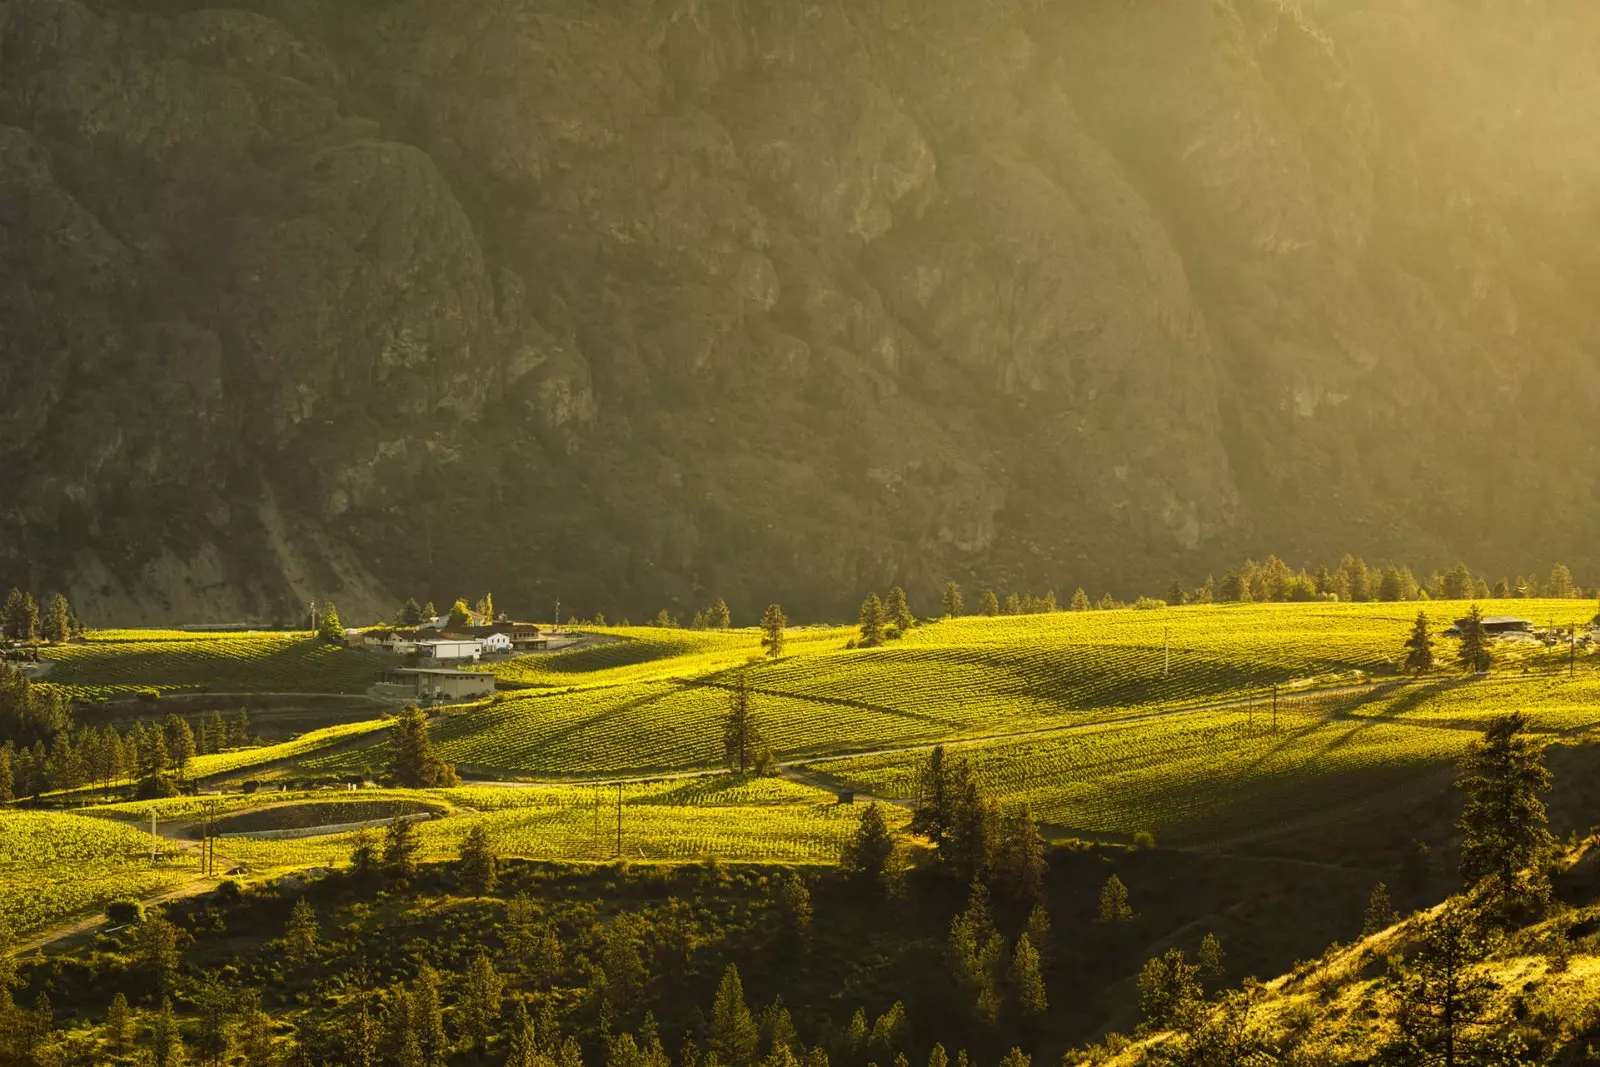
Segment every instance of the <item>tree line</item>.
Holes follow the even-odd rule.
[[[114,785],[131,780],[137,783],[136,794],[142,798],[176,794],[179,790],[172,778],[185,779],[195,756],[222,752],[251,745],[247,712],[242,708],[226,720],[219,710],[193,720],[169,713],[161,722],[151,719],[132,724],[124,733],[110,725],[65,727],[51,735],[48,746],[42,738],[27,746],[8,739],[0,748],[0,802],[29,798],[50,792],[98,786],[108,792]]]
[[[43,612],[31,593],[14,587],[9,591],[0,610],[0,635],[10,642],[29,643],[42,639],[54,643],[61,643],[81,637],[85,628],[72,609],[66,597],[59,593],[52,596]]]

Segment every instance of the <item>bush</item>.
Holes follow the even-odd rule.
[[[144,800],[168,798],[180,795],[180,790],[177,784],[170,778],[164,775],[149,776],[139,781],[134,797],[139,800]]]
[[[261,786],[261,782],[257,780],[247,780],[242,785],[242,792],[246,794],[253,794],[259,791]]]
[[[223,900],[231,903],[236,902],[242,897],[242,888],[239,882],[231,878],[223,881],[218,885],[216,892]]]
[[[1142,850],[1153,850],[1156,846],[1156,840],[1154,834],[1148,831],[1140,831],[1134,834],[1133,841],[1135,848]]]
[[[141,702],[150,703],[158,701],[161,695],[159,690],[151,688],[138,689],[135,693],[136,699]]]
[[[136,900],[123,899],[111,902],[106,909],[106,915],[109,922],[114,925],[121,926],[133,925],[142,921],[144,917],[144,910],[142,904]]]
[[[1133,606],[1135,610],[1157,610],[1166,608],[1169,605],[1163,600],[1141,596]]]

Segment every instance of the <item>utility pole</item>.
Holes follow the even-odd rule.
[[[157,845],[158,839],[156,829],[156,815],[154,811],[151,812],[151,832],[152,866],[157,862]]]
[[[559,632],[561,623],[561,603],[558,596],[555,603],[555,617],[552,628],[552,632]]]
[[[1164,642],[1164,654],[1163,677],[1165,679],[1170,678],[1170,625],[1166,628]]]
[[[1570,625],[1569,634],[1570,656],[1570,677],[1575,679],[1576,665],[1576,622]]]
[[[616,854],[619,859],[622,855],[622,828],[623,810],[622,806],[623,796],[623,783],[617,782],[617,831]]]

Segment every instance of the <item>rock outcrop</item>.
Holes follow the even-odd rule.
[[[778,598],[800,617],[842,611],[867,588],[903,582],[926,609],[945,576],[1009,587],[1150,590],[1266,550],[1308,559],[1341,553],[1519,572],[1562,558],[1594,568],[1600,313],[1586,288],[1600,266],[1585,224],[1600,204],[1600,144],[1587,132],[1600,14],[1580,0],[1470,6],[1415,0],[1366,5],[1285,0],[871,0],[252,0],[221,10],[177,0],[0,0],[0,578],[68,592],[99,622],[284,616],[312,595],[373,618],[406,594],[443,599],[486,588],[519,611],[627,614],[726,597],[743,616]]]

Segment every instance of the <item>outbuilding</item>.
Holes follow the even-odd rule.
[[[476,661],[482,649],[482,642],[477,639],[462,639],[421,640],[416,643],[416,650],[420,658],[438,661]]]
[[[495,677],[491,674],[482,672],[423,668],[397,668],[385,672],[383,680],[384,686],[402,690],[407,698],[421,700],[457,701],[475,699],[492,695],[495,688]]]

